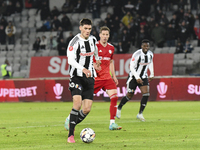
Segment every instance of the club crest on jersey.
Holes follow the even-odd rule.
[[[133,61],[136,59],[133,57],[132,60]]]
[[[102,50],[99,50],[99,52],[102,52]]]
[[[73,49],[73,47],[71,45],[69,48],[69,51],[72,51]]]
[[[109,50],[109,53],[112,54],[112,50]]]

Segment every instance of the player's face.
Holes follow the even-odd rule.
[[[81,37],[85,39],[89,39],[88,38],[92,29],[92,26],[90,25],[82,25],[84,26],[80,26],[79,28],[81,32]]]
[[[141,46],[142,49],[145,54],[146,54],[149,49],[150,48],[149,43],[143,43]]]
[[[109,31],[105,30],[101,31],[102,32],[98,35],[100,36],[100,41],[103,43],[107,43],[107,42],[109,38]]]

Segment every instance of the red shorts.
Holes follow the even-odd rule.
[[[117,89],[117,87],[115,83],[111,77],[110,79],[104,80],[95,80],[94,89],[94,94],[95,94],[99,91],[101,90],[99,89],[103,89],[105,91],[111,89]]]

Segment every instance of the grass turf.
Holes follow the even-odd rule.
[[[85,149],[90,150],[108,149],[113,150],[185,150],[191,150],[200,149],[200,136],[199,132],[200,118],[200,101],[189,101],[179,102],[181,101],[174,102],[168,101],[170,102],[149,102],[145,110],[144,115],[146,122],[141,122],[135,119],[139,109],[139,102],[129,102],[123,107],[121,119],[116,119],[116,123],[123,127],[122,130],[115,131],[111,131],[108,129],[109,125],[109,102],[94,102],[90,113],[84,121],[76,126],[75,137],[76,143],[67,143],[67,136],[68,132],[64,130],[64,121],[70,111],[72,106],[72,102],[53,102],[41,103],[37,102],[31,103],[0,103],[0,150],[59,150],[63,149],[72,150],[81,150]],[[92,128],[96,134],[96,138],[93,143],[87,144],[82,142],[79,136],[82,129],[88,127]]]

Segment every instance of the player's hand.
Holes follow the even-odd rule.
[[[150,77],[148,80],[149,82],[153,80],[154,78],[155,77]]]
[[[89,77],[91,77],[91,73],[90,70],[89,70],[85,68],[81,71],[86,75],[87,79]]]
[[[118,83],[119,83],[117,78],[115,77],[113,77],[113,79],[116,85],[118,85]]]
[[[143,85],[143,81],[144,80],[140,79],[135,80],[138,82],[136,83]]]
[[[96,64],[98,68],[101,64],[101,61],[99,60],[98,61],[97,59]]]
[[[101,66],[97,67],[97,64],[95,62],[93,65],[95,70],[101,71],[99,70],[101,70]]]

